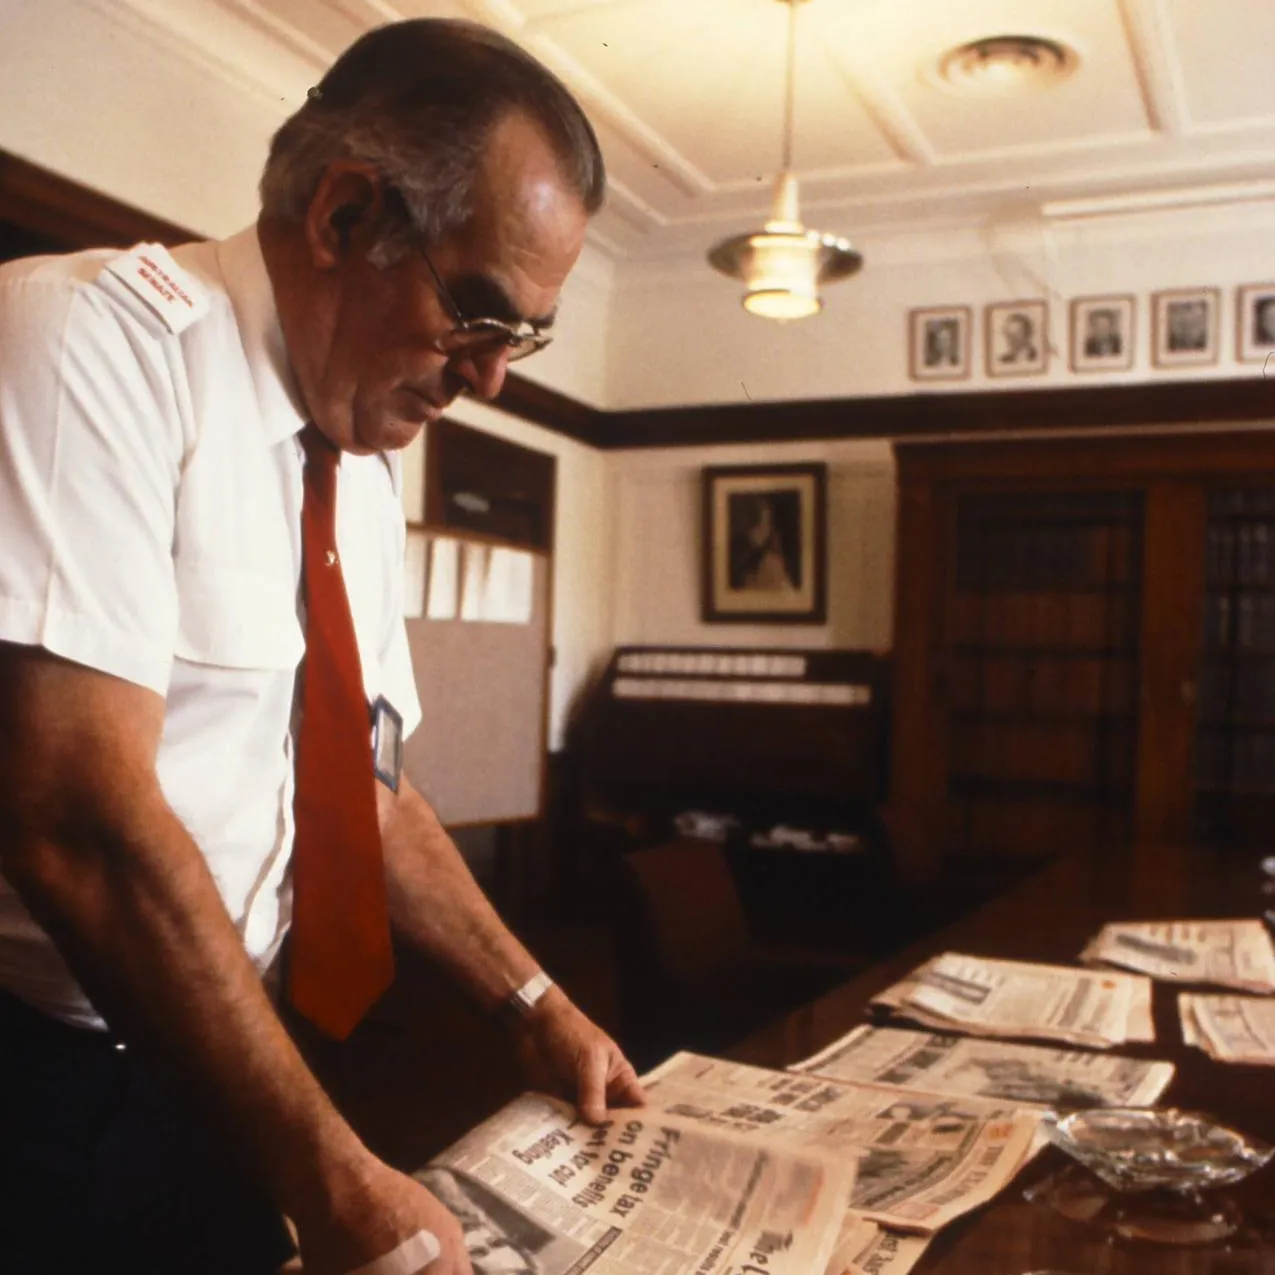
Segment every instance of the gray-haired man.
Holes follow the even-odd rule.
[[[224,242],[33,260],[0,270],[0,904],[0,1268],[17,1271],[271,1271],[288,1251],[278,1215],[293,1219],[308,1275],[341,1275],[404,1247],[459,1275],[469,1270],[458,1222],[425,1188],[375,1159],[337,1114],[287,1038],[261,985],[293,918],[293,871],[302,856],[293,705],[305,637],[302,516],[305,455],[337,451],[335,540],[367,703],[387,702],[409,730],[420,720],[400,618],[402,527],[394,454],[460,393],[495,396],[510,360],[541,349],[605,180],[589,124],[561,85],[512,44],[471,24],[415,21],[370,32],[340,59],[271,145],[258,226]],[[377,785],[371,816],[383,856],[382,914],[488,1007],[517,1009],[516,1040],[536,1082],[565,1087],[592,1121],[642,1093],[617,1046],[570,1003],[496,917],[425,801],[405,782]]]

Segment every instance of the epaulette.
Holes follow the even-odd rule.
[[[139,244],[134,248],[107,261],[94,284],[157,335],[179,335],[209,312],[211,302],[205,285],[175,262],[166,248],[157,244]]]

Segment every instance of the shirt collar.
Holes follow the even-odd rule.
[[[264,440],[270,447],[294,435],[306,424],[307,418],[288,355],[271,284],[260,245],[255,224],[217,244],[218,261],[235,314],[260,409]]]

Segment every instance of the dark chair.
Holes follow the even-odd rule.
[[[862,969],[867,961],[853,954],[755,942],[726,855],[719,843],[701,840],[677,839],[618,857],[616,877],[616,981],[620,1041],[639,1069],[645,1069],[677,1049],[716,1054],[772,1019],[796,1008]]]

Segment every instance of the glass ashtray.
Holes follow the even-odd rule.
[[[1111,1187],[1124,1193],[1161,1189],[1185,1192],[1234,1184],[1266,1164],[1275,1152],[1274,1147],[1218,1124],[1203,1114],[1170,1108],[1109,1108],[1079,1111],[1054,1121],[1050,1139]]]

